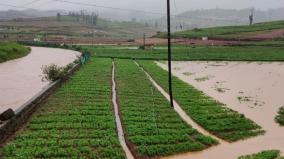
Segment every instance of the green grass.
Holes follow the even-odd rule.
[[[171,107],[169,103],[163,95],[155,88],[142,70],[131,60],[116,60],[116,76],[118,95],[119,103],[126,135],[128,139],[134,146],[139,157],[153,157],[169,155],[177,153],[202,150],[213,145],[217,144],[217,141],[209,137],[207,137],[199,133],[189,125],[187,125]]]
[[[252,120],[246,118],[244,115],[230,109],[220,102],[216,101],[212,98],[207,96],[202,92],[196,89],[192,86],[182,81],[176,77],[173,77],[173,91],[175,100],[179,103],[186,113],[196,122],[204,128],[215,135],[227,141],[231,142],[236,141],[258,135],[264,133],[260,126],[256,125]],[[156,81],[168,92],[168,73],[164,70],[151,61],[138,61]]]
[[[210,28],[196,29],[184,31],[173,33],[172,37],[177,37],[196,38],[206,37],[213,38],[220,38],[235,39],[244,37],[255,32],[262,31],[269,31],[271,30],[284,28],[284,21],[274,21],[272,22],[256,23],[251,26],[247,25],[241,26],[234,26],[214,27]],[[161,33],[155,36],[160,37],[164,38],[167,37],[165,33]]]
[[[15,43],[1,43],[0,41],[0,63],[10,60],[18,58],[25,56],[30,52],[29,48],[23,46]]]
[[[283,158],[279,158],[280,154],[280,151],[276,150],[269,150],[267,151],[262,151],[262,152],[250,155],[242,156],[237,159],[281,159]]]
[[[284,51],[283,47],[277,47],[255,46],[198,46],[194,47],[178,46],[173,46],[172,56],[173,60],[180,61],[185,61],[197,60],[206,61],[284,61]],[[105,47],[86,47],[92,52],[94,56],[99,57],[103,57],[103,58],[107,57],[129,59],[157,60],[167,60],[167,51],[166,47],[161,47],[151,50],[138,50],[128,49],[124,47],[118,47],[120,46],[112,47],[107,46]]]
[[[54,94],[47,101],[33,116],[24,129],[17,134],[16,137],[1,149],[1,158],[81,158],[122,159],[126,157],[120,146],[116,132],[115,120],[112,109],[111,96],[111,59],[93,59],[89,63],[84,66],[73,76],[69,82],[65,84]]]
[[[284,126],[284,107],[281,107],[278,112],[277,116],[275,117],[275,121],[281,125],[282,126]]]

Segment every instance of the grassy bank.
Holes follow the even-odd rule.
[[[30,51],[29,48],[26,47],[15,43],[0,43],[0,63],[10,60],[26,56]]]

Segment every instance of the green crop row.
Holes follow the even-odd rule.
[[[203,61],[284,61],[284,51],[283,47],[261,46],[195,46],[191,47],[185,46],[174,46],[172,49],[172,59],[178,61],[186,61],[190,60],[190,61],[194,60]],[[90,47],[86,47],[94,56],[102,58],[112,58],[129,59],[152,60],[167,60],[167,47],[158,47],[151,49],[146,50],[126,48],[117,46],[117,47],[104,46]]]
[[[155,88],[142,70],[131,60],[116,60],[116,76],[118,96],[121,114],[122,114],[122,119],[125,130],[126,136],[130,142],[134,145],[134,150],[138,155],[140,157],[153,157],[169,155],[176,153],[202,150],[212,145],[217,144],[217,141],[209,137],[203,135],[199,133],[189,125],[187,125],[171,107],[169,103],[163,95]]]
[[[250,137],[258,135],[264,133],[260,126],[259,126],[252,121],[248,119],[243,115],[237,112],[230,109],[223,104],[207,96],[202,92],[196,89],[190,85],[182,81],[176,77],[173,77],[173,91],[174,97],[188,115],[200,125],[215,135],[227,141],[231,142]],[[151,61],[138,61],[158,83],[168,92],[168,73],[164,70]]]
[[[46,102],[33,116],[24,129],[17,134],[16,137],[1,149],[1,158],[76,158],[123,159],[125,156],[117,137],[114,117],[112,109],[111,96],[111,59],[93,59],[84,66],[71,78],[69,82],[65,84],[54,94]]]
[[[270,150],[266,151],[262,151],[262,152],[250,155],[242,156],[237,159],[284,159],[284,157],[280,157],[280,151],[276,150]]]

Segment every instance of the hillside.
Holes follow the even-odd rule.
[[[49,40],[53,41],[58,40],[63,40],[78,41],[87,42],[99,40],[106,40],[110,39],[127,40],[132,39],[139,38],[143,37],[144,32],[149,36],[155,35],[156,30],[150,27],[140,23],[136,22],[126,22],[114,21],[103,19],[99,17],[98,18],[95,24],[86,23],[82,18],[76,19],[78,18],[72,16],[62,15],[59,21],[56,17],[30,18],[25,19],[4,21],[0,22],[0,40],[5,41],[4,36],[8,35],[7,39],[14,40],[32,40],[35,38],[40,38],[43,40]]]
[[[210,28],[193,29],[191,30],[177,32],[173,33],[173,37],[180,38],[194,38],[209,37],[209,39],[256,39],[254,40],[260,39],[264,39],[264,41],[266,37],[268,39],[275,38],[279,38],[283,37],[284,31],[284,21],[272,21],[274,22],[269,22],[257,23],[250,26],[249,25],[235,26],[214,27]],[[156,36],[159,37],[166,37],[166,33],[161,33]]]
[[[249,16],[251,12],[251,8],[236,10],[238,9],[224,9],[216,8],[214,9],[207,9],[193,10],[184,12],[172,17],[172,31],[178,31],[185,30],[197,28],[204,28],[220,26],[244,25],[249,23],[248,15]],[[284,8],[277,8],[279,9],[261,10],[254,10],[254,22],[256,23],[268,21],[275,21],[282,20],[284,16]],[[166,27],[166,17],[162,17],[164,18],[154,19],[147,22],[153,25],[154,27],[156,22],[158,27],[161,31],[165,31]],[[180,25],[182,25],[182,29],[181,30]],[[175,12],[175,10],[172,11]]]

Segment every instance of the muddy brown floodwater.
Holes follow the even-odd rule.
[[[261,126],[266,132],[264,135],[233,143],[223,143],[219,145],[200,152],[189,153],[172,156],[165,158],[184,159],[235,159],[242,155],[254,153],[264,150],[276,149],[284,152],[284,127],[280,127],[274,120],[275,117],[279,108],[284,105],[284,100],[283,96],[284,92],[284,63],[276,62],[215,62],[173,62],[173,74],[182,80],[188,83],[231,108],[243,114],[254,121]],[[158,65],[167,71],[167,64],[159,62]]]
[[[51,48],[35,47],[31,47],[31,53],[24,57],[6,62],[0,64],[0,114],[4,111],[9,108],[15,110],[25,103],[50,83],[48,82],[42,82],[42,73],[41,66],[53,63],[62,66],[64,66],[74,61],[80,53],[75,51],[60,49]]]

